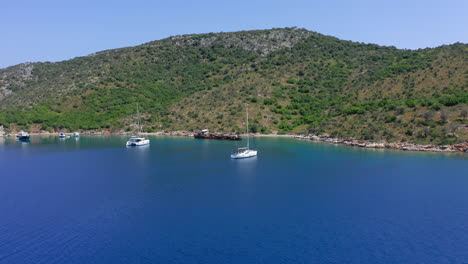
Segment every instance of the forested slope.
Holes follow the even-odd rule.
[[[467,44],[458,43],[431,49],[406,50],[341,40],[303,29],[286,28],[279,29],[177,36],[132,47],[106,51],[57,63],[27,63],[0,70],[0,124],[10,129],[37,127],[46,130],[131,130],[137,101],[143,110],[144,131],[171,130],[196,130],[206,128],[219,131],[242,131],[245,103],[250,105],[251,131],[267,133],[327,133],[342,137],[349,136],[370,140],[429,142],[440,144],[467,141],[467,72]]]

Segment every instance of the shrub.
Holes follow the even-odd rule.
[[[437,111],[441,109],[441,108],[440,104],[433,104],[431,107],[432,110]]]
[[[449,113],[447,111],[443,110],[441,111],[440,112],[440,116],[442,123],[446,123],[447,122],[449,117]]]
[[[408,107],[413,108],[417,105],[416,104],[415,100],[411,99],[409,99],[405,101],[405,103]]]
[[[392,115],[387,115],[385,118],[385,123],[389,123],[397,121],[396,120],[396,116]]]
[[[463,120],[464,119],[468,116],[468,110],[466,107],[464,110],[463,108],[460,112],[460,116]]]
[[[344,110],[344,114],[348,115],[357,114],[363,114],[365,111],[366,110],[359,106],[354,106],[350,107]]]
[[[267,98],[265,100],[264,98],[263,104],[266,105],[272,105],[276,103],[276,100],[275,99]]]
[[[424,113],[423,112],[422,116],[425,120],[426,122],[431,120],[433,118],[434,114],[434,112],[432,111],[428,111]]]
[[[439,99],[439,103],[446,106],[453,106],[458,104],[459,103],[459,99],[455,96],[451,95],[445,95],[440,98]]]

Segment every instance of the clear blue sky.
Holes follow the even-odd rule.
[[[26,0],[9,1],[3,0],[0,6],[0,68],[24,62],[47,61],[58,61],[86,55],[102,50],[136,45],[174,35],[194,33],[219,32],[297,26],[343,39],[412,49],[430,47],[457,42],[468,43],[468,0],[416,0],[395,0],[391,1],[365,0],[356,1],[338,0],[309,1],[303,0],[248,0],[224,1],[216,0],[178,1],[145,1],[137,0],[127,1],[115,0],[111,1],[85,0],[73,1],[59,0],[44,0],[40,1]]]

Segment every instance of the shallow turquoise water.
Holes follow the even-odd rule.
[[[468,263],[468,158],[466,154],[419,153],[382,150],[369,150],[280,138],[255,138],[253,144],[260,152],[255,159],[231,160],[228,156],[237,143],[230,141],[195,140],[190,138],[151,137],[151,147],[125,148],[126,137],[84,136],[78,140],[72,139],[60,140],[54,137],[32,137],[30,144],[17,142],[10,138],[0,138],[0,263]]]

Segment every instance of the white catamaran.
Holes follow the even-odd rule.
[[[141,125],[139,113],[138,104],[137,105],[137,119],[138,117],[137,124],[137,135],[133,136],[132,135],[128,141],[127,140],[126,146],[141,146],[148,145],[150,144],[150,140],[143,137],[139,137],[138,134],[140,133]]]
[[[233,153],[231,153],[231,158],[234,159],[240,159],[253,157],[257,156],[257,150],[251,150],[249,147],[249,139],[248,120],[248,108],[246,105],[246,122],[247,142],[247,146],[245,147],[239,148],[233,151]]]

